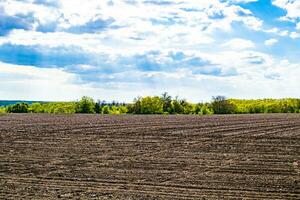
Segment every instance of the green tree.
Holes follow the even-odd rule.
[[[181,103],[178,99],[177,97],[175,100],[172,100],[171,105],[170,114],[183,114],[184,112],[184,108]]]
[[[95,113],[95,103],[93,99],[89,97],[85,96],[80,100],[80,101],[76,103],[76,113]]]
[[[201,111],[201,110],[204,105],[203,103],[199,103],[195,105],[195,112],[194,110],[195,114],[202,114],[200,113]]]
[[[164,92],[161,97],[161,99],[163,102],[163,112],[166,113],[168,112],[169,114],[170,112],[172,100],[172,97],[170,95],[169,96],[167,92]]]
[[[300,100],[298,99],[293,99],[289,98],[291,99],[265,99],[251,100],[247,100],[229,99],[230,103],[234,105],[236,109],[235,113],[294,113],[298,112],[298,111],[300,107]]]
[[[180,102],[183,108],[183,114],[195,114],[196,106],[193,104],[189,103],[185,100],[181,100],[181,102]]]
[[[95,104],[95,112],[97,113],[101,113],[101,107],[99,102],[98,102],[96,103]]]
[[[129,112],[132,113],[136,114],[140,114],[142,113],[141,108],[141,97],[138,97],[134,99],[134,103],[133,104],[128,106]]]
[[[30,105],[28,111],[34,113],[43,113],[44,111],[43,106],[39,103],[32,103],[34,104]]]
[[[1,105],[0,109],[0,113],[6,113],[6,111],[5,107],[2,107]]]
[[[140,100],[141,112],[143,114],[162,114],[163,112],[163,104],[164,104],[160,97],[156,97],[158,96],[154,97],[145,97]]]
[[[213,100],[211,104],[212,106],[212,108],[215,114],[233,114],[235,111],[235,106],[229,102],[226,98],[227,97],[221,96],[216,96],[218,97],[213,97]]]
[[[120,106],[118,107],[120,114],[124,114],[128,113],[128,111],[127,107],[122,105],[123,106]]]
[[[28,111],[29,105],[26,103],[16,103],[18,104],[11,105],[7,107],[7,112],[10,113],[28,113]]]
[[[77,103],[73,102],[50,102],[52,103],[48,103],[42,104],[42,109],[44,113],[53,113],[58,114],[62,113],[67,114],[72,114],[76,112]]]
[[[120,112],[118,108],[118,107],[113,105],[113,107],[112,105],[109,109],[109,114],[113,114],[116,115],[120,114]]]
[[[102,110],[102,114],[110,114],[110,109],[108,105],[104,105],[106,106],[103,106]]]
[[[201,108],[200,113],[197,114],[205,115],[209,115],[213,114],[213,109],[211,107],[207,105],[203,105]]]

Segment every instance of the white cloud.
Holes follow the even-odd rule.
[[[296,26],[296,29],[299,30],[300,30],[300,22],[298,22]]]
[[[281,20],[289,20],[293,21],[298,18],[300,17],[300,1],[298,0],[274,0],[272,1],[273,5],[274,5],[283,9],[286,10],[287,14],[283,17],[282,16]]]
[[[289,31],[285,30],[284,31],[280,31],[278,34],[281,36],[288,36],[289,35]]]
[[[24,16],[28,15],[32,15],[35,20],[32,25],[35,27],[39,25],[43,25],[51,22],[56,20],[61,16],[60,12],[56,9],[52,7],[45,6],[41,4],[35,4],[29,1],[22,1],[10,0],[8,1],[0,1],[0,8],[2,7],[5,14],[10,16],[19,15],[24,15]]]
[[[127,46],[138,43],[142,46],[153,45],[169,47],[179,42],[188,46],[192,45],[196,46],[213,42],[211,34],[216,30],[227,31],[231,31],[232,22],[240,22],[249,28],[257,31],[261,29],[263,22],[252,15],[251,11],[236,5],[231,5],[225,2],[221,2],[217,0],[205,1],[181,0],[175,0],[167,6],[163,5],[159,6],[154,3],[150,3],[145,1],[134,1],[130,4],[129,1],[92,0],[87,3],[81,0],[66,1],[62,0],[57,1],[57,7],[46,6],[39,4],[34,4],[32,0],[23,2],[15,0],[0,2],[0,4],[8,15],[25,14],[33,13],[34,18],[33,27],[33,32],[41,25],[45,26],[48,24],[55,23],[54,29],[59,32],[63,32],[75,26],[82,26],[97,19],[106,20],[111,20],[113,26],[119,28],[105,29],[96,31],[98,40],[102,40],[108,38],[119,44],[126,43]],[[39,41],[51,36],[47,32],[45,35],[41,33]],[[75,41],[82,43],[86,40],[85,35]],[[68,35],[68,37],[75,38],[75,36]],[[137,43],[134,39],[140,39]],[[36,39],[39,34],[35,34]],[[82,30],[78,27],[78,31]]]
[[[275,34],[283,37],[286,36],[290,35],[289,34],[289,31],[285,30],[280,30],[279,28],[275,27],[273,28],[264,30],[264,32],[269,33]]]
[[[105,81],[90,81],[88,84],[81,79],[83,76],[59,69],[39,68],[32,66],[17,66],[4,63],[0,63],[0,96],[13,99],[62,100],[72,100],[77,99],[84,95],[110,100],[116,99],[130,101],[137,95],[151,95],[169,91],[173,96],[178,95],[185,97],[190,100],[199,101],[214,95],[223,94],[230,97],[249,98],[292,96],[300,92],[298,83],[299,65],[277,60],[270,55],[258,51],[259,45],[255,45],[256,39],[251,40],[239,38],[232,39],[233,35],[237,37],[245,37],[239,31],[233,30],[232,26],[243,26],[253,31],[260,31],[276,35],[298,38],[299,33],[273,28],[264,31],[264,21],[254,16],[250,10],[242,8],[238,3],[248,3],[256,0],[208,1],[182,0],[169,1],[168,5],[158,5],[160,1],[128,1],[92,0],[88,2],[80,0],[58,0],[56,6],[47,6],[34,3],[34,0],[20,1],[13,0],[4,2],[0,0],[0,4],[3,8],[5,15],[13,16],[17,14],[33,16],[33,25],[32,30],[13,30],[7,35],[0,38],[0,45],[7,44],[44,47],[41,50],[58,49],[78,49],[87,54],[98,56],[107,55],[105,63],[112,72],[85,75],[97,79],[104,79]],[[177,63],[167,55],[171,52],[183,52],[185,61],[192,58],[200,58],[208,62],[208,66],[204,66],[207,71],[217,69],[217,75],[196,73],[194,69],[203,66],[183,66],[179,69],[144,71],[134,68],[134,60],[128,59],[151,51],[160,53],[151,57],[150,61],[160,64],[167,63],[173,66],[171,62]],[[111,21],[112,28],[97,27],[91,32],[80,29],[80,27],[99,19]],[[292,1],[278,1],[274,2],[288,11],[287,17],[295,19],[297,15],[288,5]],[[83,63],[74,70],[87,72],[99,70],[100,66],[93,66],[89,63]],[[117,62],[120,57],[127,59],[129,71],[125,69],[115,70],[121,64]],[[54,30],[42,32],[37,27],[51,23],[55,24]],[[224,34],[230,40],[224,44],[218,45]],[[265,40],[265,45],[273,45],[278,41],[275,39]],[[79,27],[77,32],[67,31],[73,27]]]
[[[276,27],[269,29],[263,31],[267,33],[273,33],[275,34],[279,33],[280,30]]]
[[[24,66],[8,64],[0,62],[0,97],[8,99],[21,99],[52,100],[71,100],[76,94],[78,87],[71,83],[77,81],[77,77],[74,75],[63,71],[59,69],[38,68],[31,66]],[[75,92],[73,95],[72,92]]]
[[[93,82],[86,84],[82,82],[80,76],[59,69],[47,68],[38,68],[31,66],[20,66],[3,63],[0,63],[0,95],[8,99],[60,100],[75,100],[84,95],[90,96],[96,99],[101,98],[101,99],[112,100],[117,99],[122,101],[131,102],[133,98],[139,95],[158,95],[165,91],[169,91],[172,96],[178,95],[194,102],[205,100],[210,100],[210,96],[221,94],[229,97],[244,98],[259,98],[272,97],[276,98],[285,97],[296,97],[295,95],[300,92],[300,84],[298,80],[298,76],[300,68],[299,64],[292,64],[285,60],[279,61],[266,54],[253,51],[242,50],[244,51],[226,51],[215,53],[203,53],[196,51],[192,51],[187,56],[191,55],[198,56],[220,67],[222,71],[229,72],[233,69],[237,71],[237,75],[226,77],[222,77],[194,73],[193,69],[187,68],[182,68],[171,72],[165,71],[155,71],[145,72],[133,70],[108,74],[102,74],[102,78],[107,78],[106,82]],[[79,67],[84,70],[95,69],[95,66],[80,65]],[[163,55],[154,58],[164,63],[164,56],[169,52],[163,52]]]
[[[35,31],[14,30],[6,37],[0,38],[0,45],[7,43],[16,45],[33,46],[37,45],[44,46],[51,48],[63,46],[70,47],[74,46],[78,46],[84,48],[88,48],[88,47],[101,45],[103,36],[99,35],[87,34],[83,34],[79,35],[62,32],[55,32],[43,33]]]
[[[267,46],[272,46],[278,42],[278,40],[276,39],[270,39],[268,40],[267,40],[263,43]]]
[[[296,32],[291,32],[290,35],[291,38],[294,39],[300,38],[300,34]]]
[[[230,2],[237,3],[245,3],[256,2],[259,0],[230,0]]]
[[[254,48],[255,46],[255,45],[252,41],[238,38],[234,39],[233,39],[229,41],[222,45],[222,46],[230,48],[236,50],[240,50]]]

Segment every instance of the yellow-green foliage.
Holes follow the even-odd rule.
[[[125,106],[118,106],[118,111],[119,109],[120,114],[126,114],[128,112],[128,108]]]
[[[6,113],[6,111],[5,107],[0,107],[0,114]]]
[[[111,106],[105,105],[102,109],[102,114],[114,114],[112,115],[126,114],[128,112],[128,108],[125,106]]]
[[[32,113],[43,113],[44,111],[44,109],[41,103],[33,103],[33,104],[29,106],[28,111]]]
[[[121,114],[118,108],[119,107],[113,106],[111,107],[110,107],[108,112],[110,113],[108,114],[112,114],[116,115]]]
[[[198,114],[203,115],[212,115],[213,113],[212,107],[211,109],[208,105],[203,105],[198,113]]]
[[[156,96],[155,97],[151,97],[147,96],[149,97],[145,97],[140,100],[141,112],[143,114],[162,114],[163,112],[163,104],[164,104],[161,98]]]
[[[34,103],[30,105],[25,103],[19,103],[4,107],[0,107],[0,113],[10,112],[15,113],[25,113],[29,112],[34,113],[66,113],[70,114],[75,113],[85,113],[120,114],[130,113],[137,114],[197,114],[201,115],[220,114],[235,114],[258,113],[300,113],[300,99],[287,98],[285,99],[269,99],[253,100],[225,99],[225,97],[214,98],[212,102],[208,103],[201,103],[195,104],[187,102],[186,100],[177,98],[173,99],[166,92],[162,97],[154,96],[143,97],[138,98],[131,104],[105,104],[95,103],[93,99],[88,97],[83,97],[79,102],[63,102],[41,103]]]
[[[109,114],[124,114],[128,112],[128,109],[124,106],[111,106],[109,110]]]
[[[85,96],[84,97],[83,96],[79,102],[76,102],[76,106],[75,111],[77,113],[95,113],[95,103],[93,99],[89,97]]]
[[[53,103],[48,103],[42,104],[42,108],[41,109],[43,113],[55,113],[57,114],[62,113],[71,114],[75,113],[76,109],[76,103],[74,102],[57,102]]]
[[[252,100],[245,100],[229,99],[229,102],[235,105],[235,113],[298,113],[300,108],[300,100],[298,99],[286,98],[288,99],[272,99]]]
[[[183,111],[184,109],[183,113],[186,114],[197,114],[195,113],[196,107],[196,105],[194,104],[190,104],[192,103],[185,102],[183,105]]]

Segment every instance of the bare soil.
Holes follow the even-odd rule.
[[[300,199],[300,115],[294,114],[259,115],[189,116],[139,116],[127,115],[115,116],[93,115],[58,115],[36,114],[9,114],[0,116],[0,199],[155,199]]]

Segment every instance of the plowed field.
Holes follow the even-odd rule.
[[[262,115],[234,115],[201,117],[197,116],[144,116],[63,115],[25,114],[0,115],[0,199],[164,199],[300,199],[300,115],[294,114]]]

